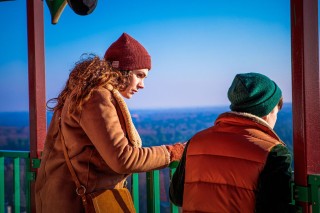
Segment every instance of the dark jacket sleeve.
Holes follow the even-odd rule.
[[[188,141],[185,147],[182,158],[181,159],[171,180],[169,191],[169,196],[172,203],[176,205],[181,207],[183,203],[184,184],[185,176],[185,170],[186,158],[187,148],[189,144],[189,141]]]
[[[260,176],[258,186],[256,200],[256,213],[281,213],[292,212],[289,204],[291,200],[291,189],[290,185],[292,180],[292,174],[291,163],[292,159],[291,155],[289,151],[286,146],[280,145],[276,145],[270,152],[267,159],[266,165]]]

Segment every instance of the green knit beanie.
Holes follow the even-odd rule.
[[[237,74],[234,79],[228,91],[228,97],[231,103],[230,108],[233,111],[250,113],[259,117],[262,117],[270,113],[279,102],[282,96],[282,92],[275,82],[270,79],[264,75],[257,73],[245,73],[243,74]]]

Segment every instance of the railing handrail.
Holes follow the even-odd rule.
[[[18,157],[23,158],[29,158],[30,154],[30,151],[24,151],[8,150],[0,150],[0,157],[5,157],[14,158]]]

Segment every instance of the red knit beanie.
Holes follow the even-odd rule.
[[[151,58],[146,49],[136,40],[126,33],[123,33],[106,51],[104,57],[106,60],[111,62],[113,67],[123,71],[141,69],[151,69]]]

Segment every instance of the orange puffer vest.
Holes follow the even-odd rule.
[[[239,212],[244,213],[248,212],[253,213],[255,208],[255,197],[259,176],[264,168],[270,150],[276,145],[282,143],[281,141],[271,128],[260,118],[244,113],[229,113],[231,112],[220,115],[214,126],[203,131],[195,135],[191,140],[187,151],[185,180],[183,202],[183,212],[205,212],[234,213]]]

